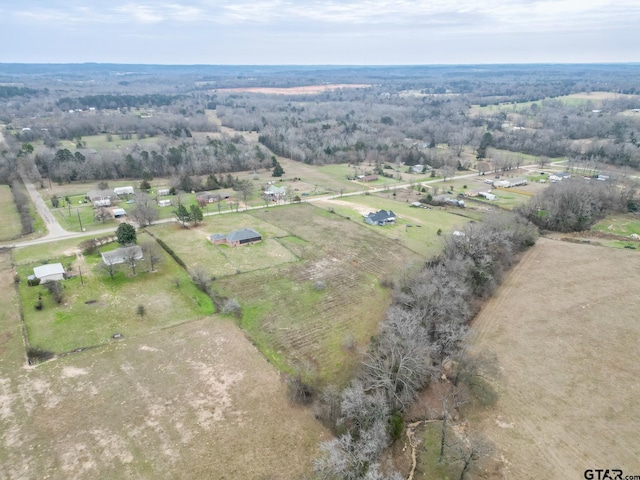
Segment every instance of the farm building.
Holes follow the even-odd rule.
[[[170,189],[158,189],[157,195],[158,194],[160,196],[166,196],[170,194]]]
[[[524,178],[514,178],[512,179],[506,179],[494,182],[494,186],[499,187],[506,188],[510,188],[518,186],[527,185],[527,180]]]
[[[52,281],[64,280],[65,276],[65,272],[64,268],[61,263],[57,263],[53,264],[48,264],[37,267],[34,268],[33,273],[34,271],[33,277],[37,278],[40,282],[42,284]]]
[[[496,195],[488,192],[483,192],[485,191],[477,193],[479,194],[477,195],[483,197],[487,200],[491,200],[490,201],[497,199]]]
[[[161,207],[166,207],[171,206],[171,200],[168,199],[158,200],[158,206]]]
[[[238,246],[246,244],[258,242],[262,240],[262,236],[256,230],[249,228],[244,228],[239,230],[233,231],[225,235],[223,234],[214,234],[209,237],[210,241],[215,245],[225,244],[229,246]]]
[[[196,195],[196,201],[199,203],[213,203],[217,202],[223,198],[218,194],[214,194],[210,192],[201,192]]]
[[[114,208],[112,211],[114,218],[119,218],[127,215],[126,211],[124,209],[120,208]]]
[[[394,212],[385,210],[381,210],[374,213],[369,213],[368,215],[364,215],[365,222],[371,225],[378,225],[383,226],[396,221],[396,216]]]
[[[570,173],[565,172],[561,172],[559,173],[554,173],[549,175],[549,179],[553,182],[556,182],[560,181],[565,180],[571,177]]]
[[[103,262],[107,265],[112,265],[124,263],[132,256],[135,260],[139,260],[143,259],[143,253],[142,248],[138,245],[133,245],[125,247],[121,247],[111,251],[102,253],[101,254]]]
[[[120,195],[126,195],[135,194],[135,192],[133,186],[126,186],[122,187],[117,187],[113,189],[114,193],[119,196]]]
[[[465,207],[465,203],[462,199],[451,198],[450,196],[442,194],[442,195],[433,196],[432,200],[433,204],[440,205],[444,204],[448,204],[460,207]]]
[[[112,201],[114,201],[117,197],[113,190],[93,190],[88,192],[85,196],[86,200],[92,203],[95,208],[102,207],[111,206]]]
[[[428,165],[419,164],[417,165],[412,165],[410,169],[412,173],[423,173],[428,171],[432,168]]]
[[[378,180],[378,176],[376,175],[362,175],[357,177],[360,180],[364,182],[370,182]]]

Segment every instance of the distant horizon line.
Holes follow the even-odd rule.
[[[380,67],[441,67],[464,66],[501,66],[516,65],[520,66],[553,65],[640,65],[640,60],[634,61],[594,62],[502,62],[476,63],[414,63],[382,64],[359,64],[339,63],[335,64],[325,63],[309,64],[301,63],[262,64],[254,63],[173,63],[107,62],[88,61],[80,62],[8,62],[0,61],[0,65],[18,65],[41,66],[70,65],[112,65],[135,66],[186,67],[299,67],[359,67],[363,68]]]

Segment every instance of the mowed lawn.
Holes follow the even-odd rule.
[[[11,188],[7,185],[0,185],[0,241],[2,241],[14,239],[20,236],[22,229],[20,217],[14,202]]]
[[[57,353],[109,343],[116,332],[125,336],[134,336],[148,331],[194,319],[214,312],[211,300],[194,286],[186,272],[162,251],[162,260],[155,271],[151,273],[148,262],[142,260],[138,262],[135,277],[128,266],[119,265],[113,279],[101,266],[100,255],[53,257],[49,258],[49,263],[61,262],[71,278],[63,281],[63,302],[58,305],[44,285],[29,287],[26,279],[41,262],[19,265],[16,270],[21,279],[19,288],[27,332],[30,345]],[[40,296],[43,306],[41,310],[34,308]],[[138,310],[141,306],[145,313],[140,315]],[[23,256],[29,252],[20,252]]]
[[[286,231],[247,213],[230,213],[223,215],[206,216],[203,222],[196,227],[191,225],[187,228],[177,223],[163,224],[152,226],[149,231],[168,245],[187,266],[190,271],[197,267],[202,268],[215,277],[268,268],[280,264],[296,261],[297,257],[281,244],[280,240],[290,234]],[[222,245],[213,245],[209,240],[209,236],[216,233],[226,234],[234,230],[251,227],[262,235],[264,241],[239,248]]]
[[[301,204],[266,210],[254,210],[251,215],[290,233],[279,241],[300,260],[296,262],[277,265],[271,268],[220,278],[212,284],[217,293],[235,299],[241,304],[243,315],[238,322],[266,357],[285,371],[299,370],[311,380],[321,383],[345,383],[357,364],[359,348],[365,347],[377,332],[378,325],[389,303],[390,293],[380,285],[382,280],[395,278],[407,266],[420,260],[420,256],[392,240],[372,232],[363,226],[309,204]]]
[[[207,478],[260,480],[267,478],[297,480],[310,474],[319,442],[330,436],[314,418],[310,410],[289,406],[286,391],[277,373],[231,321],[211,316],[134,337],[126,336],[109,344],[27,368],[18,301],[9,253],[0,253],[0,366],[0,431],[3,437],[0,452],[0,479],[35,479],[106,478],[115,480],[168,478],[195,479]]]
[[[375,195],[364,195],[344,197],[314,203],[328,210],[332,210],[371,231],[371,233],[392,240],[425,257],[437,254],[442,246],[442,240],[438,233],[439,229],[444,234],[460,229],[470,220],[476,220],[480,218],[480,214],[473,210],[454,207],[434,207],[430,209],[411,207],[408,202],[394,200],[391,192]],[[391,210],[399,217],[396,223],[384,226],[372,226],[365,223],[363,213],[374,212],[382,209]]]

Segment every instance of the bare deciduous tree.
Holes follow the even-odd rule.
[[[152,224],[158,217],[158,212],[156,208],[155,202],[147,193],[141,192],[137,193],[135,206],[131,212],[132,217],[136,220],[141,227],[144,227]]]
[[[141,246],[145,258],[149,261],[150,271],[155,271],[156,266],[161,262],[163,258],[161,249],[157,243],[153,240],[143,242]]]

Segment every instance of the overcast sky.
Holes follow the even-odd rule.
[[[84,62],[184,64],[402,64],[640,62],[640,0],[273,0],[211,0],[143,2],[132,0],[0,0],[0,62],[53,63]]]

